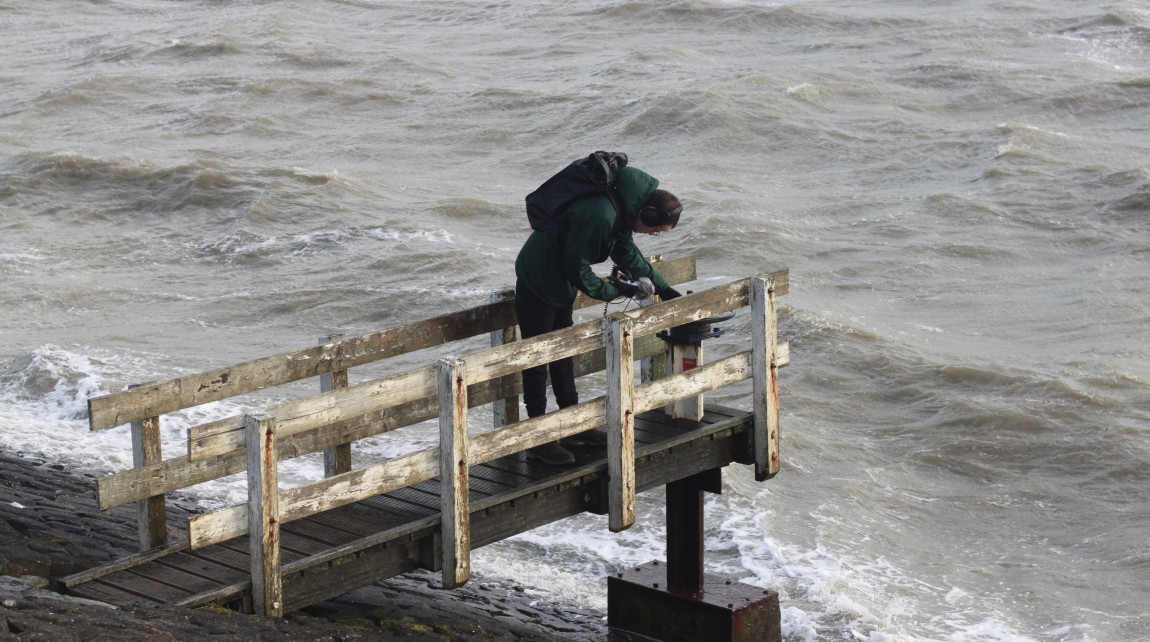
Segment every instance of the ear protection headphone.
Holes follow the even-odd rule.
[[[681,213],[683,208],[681,204],[679,206],[667,212],[663,212],[654,207],[649,205],[642,208],[639,213],[639,217],[643,224],[649,227],[655,228],[675,221]]]

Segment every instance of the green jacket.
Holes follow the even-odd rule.
[[[566,216],[561,226],[547,231],[533,231],[518,255],[515,265],[517,278],[522,281],[531,293],[549,305],[559,308],[572,303],[580,290],[594,299],[609,301],[620,296],[615,286],[595,275],[590,266],[610,259],[636,277],[649,277],[659,292],[669,285],[654,269],[634,244],[633,231],[640,207],[658,187],[658,180],[639,169],[627,166],[620,171],[616,184],[623,210],[617,214],[621,220],[616,224],[616,213],[607,195],[592,195],[578,199],[568,206]]]

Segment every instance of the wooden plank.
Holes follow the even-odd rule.
[[[89,399],[89,421],[92,430],[106,429],[149,416],[154,416],[347,368],[481,334],[506,326],[513,311],[512,301],[495,304],[487,304],[338,341],[332,343],[258,359],[223,368],[146,386],[132,390]]]
[[[483,480],[490,484],[501,486],[508,488],[515,488],[526,482],[528,478],[522,475],[516,473],[510,472],[491,466],[489,462],[478,466],[471,466],[469,469],[471,477],[473,481],[478,479]]]
[[[101,578],[98,582],[138,596],[147,601],[163,604],[170,603],[190,595],[190,591],[169,585],[139,574],[136,569],[128,569],[121,572]]]
[[[666,406],[675,400],[697,395],[745,380],[751,376],[751,356],[748,350],[676,375],[670,376],[636,388],[635,392],[634,409],[637,414]]]
[[[130,569],[133,573],[188,593],[197,593],[215,589],[222,585],[222,582],[195,574],[189,573],[180,569],[162,564],[158,560]]]
[[[406,520],[421,519],[433,514],[437,514],[437,507],[433,509],[420,506],[413,506],[406,502],[401,501],[388,495],[376,495],[360,501],[359,503],[374,509],[398,515]]]
[[[193,608],[235,600],[251,589],[251,581],[245,579],[221,586],[213,590],[198,593],[187,597],[174,603],[174,605],[187,608]]]
[[[165,496],[161,494],[137,500],[137,513],[139,548],[141,552],[165,546],[167,541],[166,506]],[[133,450],[133,468],[139,468],[159,463],[163,461],[160,436],[160,416],[151,416],[131,422],[131,434]],[[137,388],[141,385],[132,385],[129,389]]]
[[[279,512],[278,467],[275,444],[276,420],[266,415],[252,415],[247,418],[248,498],[249,512],[248,531],[252,534],[250,538],[252,597],[255,614],[263,616],[283,616],[282,579],[280,572],[280,527]]]
[[[777,370],[777,323],[774,285],[771,275],[759,275],[751,279],[752,360],[753,382],[752,406],[755,419],[753,438],[753,449],[756,481],[763,481],[775,476],[779,470],[779,424]]]
[[[359,538],[378,532],[409,521],[397,515],[359,504],[352,504],[314,515],[310,518]]]
[[[189,544],[185,541],[179,541],[165,548],[151,550],[117,560],[64,577],[59,580],[60,584],[69,588],[77,586],[149,561],[187,549]]]
[[[186,552],[182,552],[159,559],[153,563],[172,567],[186,573],[211,580],[217,584],[228,584],[249,579],[247,569],[238,569],[211,559]]]
[[[313,397],[281,404],[263,411],[277,420],[277,431],[281,437],[286,437],[311,429],[353,419],[356,417],[434,396],[435,390],[435,366],[426,366]],[[189,449],[192,460],[214,457],[242,448],[243,441],[237,417],[231,417],[194,427],[189,432]]]
[[[350,471],[352,466],[351,445],[348,441],[326,448],[323,452],[325,477],[330,477],[342,473]],[[320,375],[320,382],[321,394],[348,387],[348,370],[345,368]],[[344,334],[321,337],[318,342],[322,345],[343,339]]]
[[[402,540],[416,538],[422,535],[430,535],[439,525],[439,516],[434,514],[373,534],[341,546],[332,548],[312,556],[298,560],[284,566],[282,570],[285,577],[305,571],[314,566],[328,563],[377,545],[385,545]]]
[[[285,576],[285,597],[287,610],[294,610],[347,593],[350,587],[362,587],[419,568],[420,541],[392,541],[392,542],[355,553],[352,557],[335,562],[313,566],[303,571]]]
[[[608,439],[607,452],[609,519],[609,528],[613,533],[628,529],[635,521],[634,422],[634,371],[632,326],[633,321],[627,314],[615,312],[603,320],[606,334],[607,372],[605,411],[606,430]]]
[[[308,516],[308,518],[281,524],[280,528],[284,538],[290,535],[319,544],[323,548],[344,544],[357,538],[359,534],[350,532],[332,525],[322,518],[322,514]]]
[[[91,430],[101,430],[138,420],[291,382],[487,333],[514,324],[513,295],[508,295],[503,300],[355,337],[347,338],[328,344],[252,360],[243,363],[141,387],[137,389],[95,397],[89,400],[89,421]],[[671,285],[694,280],[696,273],[694,256],[658,263],[657,268]],[[584,298],[575,302],[576,309],[602,303]]]
[[[195,551],[188,551],[184,554],[238,571],[246,578],[250,578],[250,554],[222,546],[214,546]]]
[[[465,583],[470,577],[469,479],[467,445],[467,390],[463,360],[452,358],[441,359],[438,389],[440,408],[440,456],[439,461],[441,512],[441,531],[443,543],[442,582],[444,588],[455,588]]]
[[[67,589],[66,594],[120,606],[142,603],[154,603],[154,600],[150,600],[106,584],[100,581],[92,581]]]

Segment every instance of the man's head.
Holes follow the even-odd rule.
[[[683,208],[678,198],[666,190],[656,189],[640,209],[634,228],[635,232],[649,234],[672,230],[677,225]]]

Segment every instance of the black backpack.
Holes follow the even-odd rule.
[[[531,228],[539,232],[557,228],[563,222],[565,209],[575,199],[592,194],[604,194],[609,197],[615,210],[617,221],[621,206],[615,188],[615,182],[620,170],[627,165],[627,156],[623,153],[597,151],[585,158],[575,161],[553,176],[526,197],[526,209]]]

